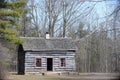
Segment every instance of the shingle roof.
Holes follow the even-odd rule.
[[[28,37],[24,37],[25,41],[23,44],[22,42],[23,48],[25,51],[28,50],[36,51],[45,50],[76,50],[76,48],[74,40],[67,38],[56,38],[46,39],[42,38]]]

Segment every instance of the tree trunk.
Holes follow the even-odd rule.
[[[5,70],[4,61],[4,57],[6,57],[2,54],[6,54],[5,53],[1,45],[1,42],[0,44],[0,80],[4,80],[6,75],[5,74]]]

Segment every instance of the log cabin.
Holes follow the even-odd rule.
[[[76,69],[75,58],[77,47],[76,49],[75,41],[69,38],[47,38],[49,39],[42,38],[28,37],[24,37],[24,41],[25,40],[22,44],[19,44],[18,49],[18,74],[22,74],[39,73],[44,73],[49,71],[52,72],[58,72],[75,71]]]

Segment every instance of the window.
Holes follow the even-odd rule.
[[[36,67],[42,67],[42,63],[41,58],[36,58],[36,63],[35,61]]]
[[[66,59],[64,58],[60,58],[60,67],[66,67]]]

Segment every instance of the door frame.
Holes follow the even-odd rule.
[[[47,57],[46,60],[46,71],[48,71],[47,68],[48,64],[47,66],[47,62],[48,58],[51,58],[52,60],[52,70],[50,71],[53,71],[53,57]]]

